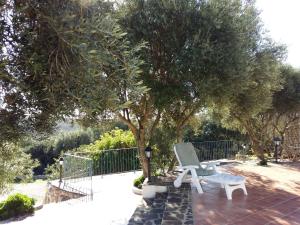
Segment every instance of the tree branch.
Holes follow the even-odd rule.
[[[138,130],[134,124],[129,120],[124,117],[121,113],[117,113],[119,119],[127,125],[135,136],[139,133],[137,132]]]
[[[160,120],[161,116],[161,112],[159,110],[158,113],[153,123],[151,129],[150,127],[149,137],[152,137],[152,135],[154,131],[154,130],[158,124]]]

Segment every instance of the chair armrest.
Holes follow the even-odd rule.
[[[202,162],[201,161],[200,166],[202,166],[203,169],[207,169],[212,168],[213,170],[217,170],[217,167],[215,166],[220,165],[220,162],[213,161],[215,162]]]
[[[200,167],[195,165],[194,165],[190,165],[188,166],[184,166],[178,167],[184,170],[198,169]]]
[[[200,165],[216,165],[214,166],[220,165],[220,162],[215,161],[209,162],[210,161],[206,162],[201,162]]]
[[[174,186],[178,188],[179,187],[180,187],[182,183],[185,178],[186,174],[187,175],[190,171],[193,177],[197,177],[196,170],[197,169],[200,167],[195,165],[191,165],[189,166],[179,166],[178,169],[182,170],[179,174],[175,181],[174,182]]]

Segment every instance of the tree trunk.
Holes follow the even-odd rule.
[[[252,144],[253,148],[255,154],[259,159],[261,162],[265,162],[266,160],[264,154],[264,146],[261,145],[259,141],[253,139],[251,140]],[[249,138],[251,139],[251,137]]]
[[[182,127],[177,127],[176,130],[176,139],[177,143],[182,143],[183,141],[183,131]],[[174,168],[176,163],[176,159],[177,160],[175,155],[174,153],[172,158],[168,169],[167,172],[171,172]]]
[[[181,127],[177,127],[176,132],[176,137],[177,143],[182,143],[183,141],[183,128]]]
[[[252,144],[252,147],[254,151],[254,154],[259,158],[260,162],[262,165],[267,163],[265,162],[267,162],[265,158],[264,153],[265,146],[261,144],[261,140],[259,139],[262,139],[257,136],[257,128],[252,126],[251,124],[255,122],[251,121],[249,121],[244,123],[237,117],[236,117],[244,127],[246,130]]]
[[[125,117],[120,114],[118,114],[118,116],[124,123],[128,125],[129,128],[133,134],[135,138],[137,144],[139,156],[139,161],[140,161],[143,173],[143,176],[146,177],[148,176],[148,161],[145,153],[146,141],[144,125],[143,125],[140,121],[138,129],[130,120],[131,119],[126,119]]]
[[[139,158],[141,165],[144,177],[148,177],[148,161],[145,153],[146,143],[144,129],[142,128],[143,129],[139,129],[138,134],[136,138],[137,144],[138,146]]]

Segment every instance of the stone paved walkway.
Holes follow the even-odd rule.
[[[129,221],[129,225],[184,225],[193,224],[193,218],[191,204],[191,189],[189,184],[182,185],[182,187],[178,189],[173,187],[172,182],[168,184],[168,192],[161,194],[157,194],[155,198],[151,200],[145,200],[135,211],[133,215]]]

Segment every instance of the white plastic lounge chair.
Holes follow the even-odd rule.
[[[179,167],[182,171],[174,182],[174,187],[180,187],[182,183],[186,178],[189,173],[191,174],[191,182],[197,189],[198,193],[203,193],[203,190],[201,186],[201,179],[209,182],[220,183],[221,187],[225,189],[228,200],[232,199],[232,192],[237,189],[241,188],[246,196],[247,192],[245,185],[245,178],[242,176],[237,176],[225,173],[219,173],[216,166],[219,165],[219,162],[206,162],[200,163],[195,151],[194,146],[190,143],[182,143],[174,145],[174,151],[177,158],[179,162]]]

